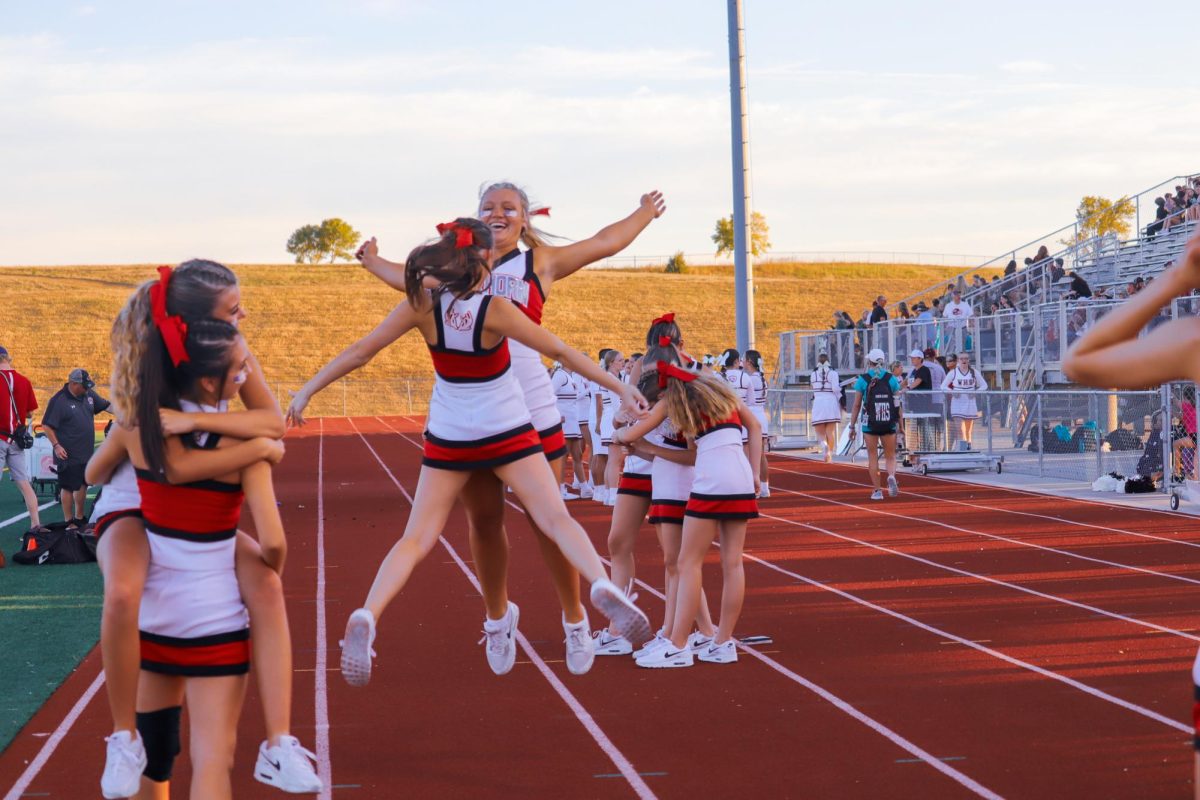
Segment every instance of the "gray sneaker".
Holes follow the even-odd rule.
[[[887,479],[887,485],[888,495],[891,497],[896,497],[900,492],[897,480],[894,475],[889,475]]]
[[[872,492],[870,499],[873,500],[883,500],[883,492],[877,489]]]

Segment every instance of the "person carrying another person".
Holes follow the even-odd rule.
[[[86,497],[85,469],[95,449],[95,415],[109,409],[110,402],[93,391],[94,383],[85,369],[75,368],[69,375],[68,382],[50,399],[41,423],[53,447],[63,515],[69,529],[83,528],[86,523],[85,503]]]
[[[30,532],[44,531],[40,522],[37,498],[30,482],[26,453],[14,439],[18,427],[29,423],[33,411],[38,408],[38,403],[29,380],[13,368],[10,356],[6,348],[0,347],[0,420],[0,469],[7,465],[11,479],[21,494],[30,518]],[[0,566],[3,566],[3,554],[0,552]]]

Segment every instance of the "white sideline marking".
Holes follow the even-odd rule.
[[[1183,631],[1106,610],[1067,598],[1042,592],[1028,587],[943,564],[912,554],[845,535],[818,526],[768,514],[760,511],[760,516],[795,526],[804,527],[835,538],[918,562],[939,569],[1036,596],[1044,599],[1074,607],[1097,614],[1148,628],[1158,632],[1176,635],[1200,643],[1200,637]],[[793,494],[805,494],[794,490],[778,487],[780,491]]]
[[[556,692],[634,790],[638,797],[648,800],[657,797],[629,761],[607,736],[586,709],[549,668],[536,652],[525,636],[518,631],[517,638],[523,650]],[[412,497],[394,475],[373,447],[351,419],[349,420],[352,427],[387,475],[412,506],[414,502]],[[444,536],[439,536],[439,540],[463,573],[481,595],[482,590],[474,574]]]
[[[845,713],[974,793],[989,800],[1003,800],[1000,796],[963,773],[953,768],[875,719],[868,716],[829,691],[785,667],[762,653],[738,643],[738,647],[783,676],[816,694]],[[660,591],[641,580],[635,578],[635,583],[664,602],[666,598]],[[377,417],[381,423],[415,446],[421,447],[405,434],[397,430],[384,420]],[[519,506],[506,500],[508,504],[522,513],[527,513]],[[526,648],[530,653],[533,648]]]
[[[875,507],[850,503],[807,493],[796,490],[780,489],[783,491],[811,498],[818,501],[909,521],[918,521],[966,534],[988,538],[1024,547],[1042,550],[1119,569],[1132,571],[1194,585],[1200,585],[1200,579],[1193,578],[1089,556],[1076,552],[1034,543],[987,532],[958,526],[925,517],[889,512]],[[784,470],[775,471],[803,476],[807,474]],[[829,479],[858,486],[862,484],[830,478]]]
[[[104,683],[104,673],[101,671],[44,744],[36,756],[6,794],[3,800],[18,800],[43,768],[66,735]]]
[[[325,602],[326,592],[324,529],[323,422],[320,417],[318,432],[317,499],[317,542],[316,615],[317,643],[315,669],[315,728],[318,774],[323,786],[318,800],[330,800],[332,789],[327,680],[327,631]]]
[[[13,523],[30,516],[28,511],[25,511],[0,522],[0,528],[6,527]],[[58,500],[52,500],[37,507],[39,511],[44,510],[58,503]]]

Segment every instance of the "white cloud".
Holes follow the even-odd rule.
[[[1018,60],[1004,63],[1000,67],[1003,71],[1014,74],[1042,74],[1054,71],[1054,66],[1046,62],[1037,60]]]

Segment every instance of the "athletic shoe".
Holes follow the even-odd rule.
[[[604,504],[607,491],[607,487],[602,485],[594,488],[592,499],[600,504]]]
[[[569,501],[579,499],[580,495],[570,492],[565,485],[561,487],[561,496],[564,501]]]
[[[613,636],[607,628],[594,632],[594,654],[607,656],[612,655],[617,656],[628,655],[633,652],[633,645],[624,637],[619,635]]]
[[[883,500],[883,495],[882,491],[877,489],[872,492],[870,499],[873,500]]]
[[[108,800],[117,800],[131,797],[137,794],[140,788],[140,780],[147,763],[147,757],[142,738],[132,739],[132,731],[120,731],[105,738],[107,745],[106,760],[101,780],[102,796]]]
[[[567,623],[564,618],[563,627],[565,633],[566,653],[565,659],[568,670],[575,675],[586,674],[593,665],[595,654],[595,647],[586,613],[582,622],[573,624]]]
[[[736,662],[738,658],[736,644],[732,638],[721,644],[712,643],[704,650],[695,655],[699,660],[710,663],[723,664]]]
[[[609,507],[614,507],[617,501],[618,493],[610,490],[606,492],[605,497],[605,505]]]
[[[499,620],[485,619],[483,630],[484,636],[480,643],[486,642],[486,655],[491,670],[497,675],[504,675],[512,669],[516,656],[516,635],[519,619],[519,607],[510,601],[504,617]]]
[[[360,608],[352,613],[347,623],[345,637],[339,644],[342,648],[341,661],[341,674],[350,686],[364,686],[369,682],[372,668],[372,659],[376,654],[372,646],[376,634],[374,617],[370,611],[364,608]]]
[[[891,497],[896,497],[900,492],[897,480],[894,475],[889,475],[887,479],[887,485],[888,495]]]
[[[633,604],[626,594],[605,577],[593,582],[590,591],[591,602],[610,620],[609,629],[618,631],[636,647],[651,638],[650,624],[645,614]]]
[[[633,658],[636,660],[648,654],[653,650],[670,644],[669,640],[665,637],[662,630],[659,630],[651,640],[646,643],[643,647],[632,653]]]
[[[579,487],[580,497],[584,499],[592,499],[594,491],[592,486],[589,484],[584,484]]]
[[[706,650],[714,641],[713,637],[704,635],[697,630],[688,636],[688,646],[694,654],[698,654]]]
[[[769,484],[765,483],[761,483],[759,497],[762,498],[770,498],[770,493]]]
[[[668,642],[667,646],[657,648],[636,661],[637,666],[645,668],[673,668],[690,667],[694,665],[694,659],[693,654],[689,647],[678,648]]]
[[[280,738],[280,744],[269,748],[267,740],[261,743],[255,768],[255,777],[258,781],[289,793],[304,794],[322,791],[323,785],[314,768],[316,757],[314,753],[302,747],[295,736],[285,735]]]

